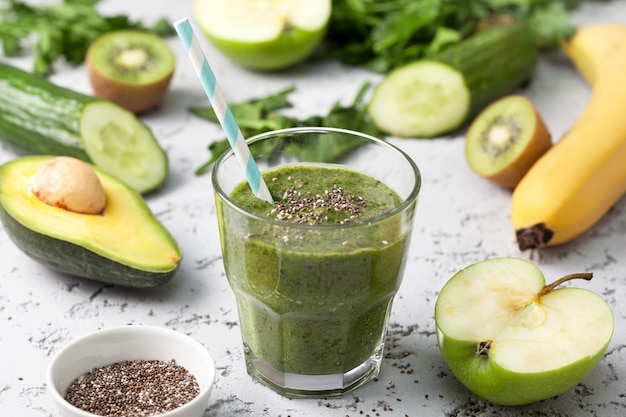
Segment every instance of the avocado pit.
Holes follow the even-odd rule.
[[[31,193],[43,203],[77,213],[90,214],[101,214],[106,204],[106,194],[98,177],[92,168],[86,163],[75,158],[60,156],[51,159],[42,165],[29,180],[28,186]]]

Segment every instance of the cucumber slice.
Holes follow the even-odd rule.
[[[148,191],[163,183],[168,170],[168,164],[166,156],[162,149],[154,144],[155,140],[150,130],[142,123],[137,123],[137,119],[133,113],[107,101],[94,101],[84,106],[80,122],[80,134],[87,154],[92,162],[106,172],[110,173],[123,180],[132,188],[136,190]]]
[[[377,86],[368,107],[368,112],[376,127],[392,135],[402,137],[433,137],[443,132],[453,130],[461,125],[469,113],[471,104],[471,94],[465,83],[463,74],[448,65],[434,61],[423,60],[404,66],[393,71]]]

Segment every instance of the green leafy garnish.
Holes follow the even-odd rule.
[[[504,22],[525,21],[535,32],[538,45],[545,48],[555,47],[560,39],[565,39],[573,34],[574,28],[569,19],[569,11],[577,7],[581,0],[474,0],[470,1],[450,0],[333,0],[331,19],[325,43],[327,49],[319,56],[323,59],[338,58],[348,64],[364,66],[379,73],[386,73],[401,65],[436,54],[448,46],[459,42],[487,25],[500,24]]]
[[[383,133],[376,128],[366,115],[365,106],[363,102],[364,95],[370,87],[370,83],[365,83],[358,92],[352,103],[348,107],[336,102],[326,115],[300,119],[280,114],[279,110],[293,107],[286,97],[295,90],[295,87],[289,87],[277,93],[268,96],[230,105],[231,111],[241,130],[244,137],[248,138],[268,131],[294,127],[332,127],[353,130],[377,137],[383,137]],[[310,161],[331,162],[351,149],[351,146],[347,147],[336,141],[329,140],[320,142],[314,147],[308,147],[294,142],[287,144],[286,148],[289,153]],[[206,172],[222,153],[230,148],[229,141],[225,138],[209,144],[210,159],[195,171],[197,176]],[[193,114],[215,123],[220,123],[211,107],[193,107],[189,109]],[[265,148],[261,154],[269,154]]]
[[[121,29],[137,29],[149,31],[162,36],[169,36],[175,33],[169,22],[164,17],[150,27],[140,22],[133,22],[125,15],[102,16],[94,7],[100,0],[65,0],[61,3],[50,5],[30,5],[20,0],[0,0],[0,40],[5,56],[14,57],[23,53],[23,42],[32,34],[36,34],[35,54],[32,72],[38,75],[47,76],[52,73],[55,62],[62,58],[72,65],[82,64],[89,46],[97,37],[109,31]]]

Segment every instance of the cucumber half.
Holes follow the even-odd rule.
[[[162,185],[168,174],[168,162],[167,155],[148,127],[136,115],[113,102],[81,93],[52,83],[45,79],[6,64],[0,63],[0,140],[13,146],[22,152],[31,154],[71,156],[93,164],[122,181],[140,193],[145,193],[156,189]]]
[[[442,62],[423,60],[404,66],[393,71],[377,86],[368,107],[368,112],[376,127],[392,135],[402,137],[433,137],[445,131],[453,130],[462,124],[470,111],[471,103],[471,94],[465,82],[463,74]]]
[[[533,32],[523,23],[499,25],[480,31],[463,41],[448,47],[427,59],[398,68],[385,78],[374,93],[369,109],[370,116],[379,129],[396,136],[415,137],[433,137],[455,130],[486,106],[496,99],[515,91],[530,81],[537,61],[538,51]]]

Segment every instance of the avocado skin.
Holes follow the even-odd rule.
[[[19,249],[36,261],[54,270],[75,276],[126,287],[141,288],[147,288],[159,286],[168,282],[176,273],[180,265],[180,261],[176,263],[170,271],[147,271],[125,265],[100,255],[79,245],[45,235],[27,227],[15,219],[0,205],[0,218],[8,235]]]

